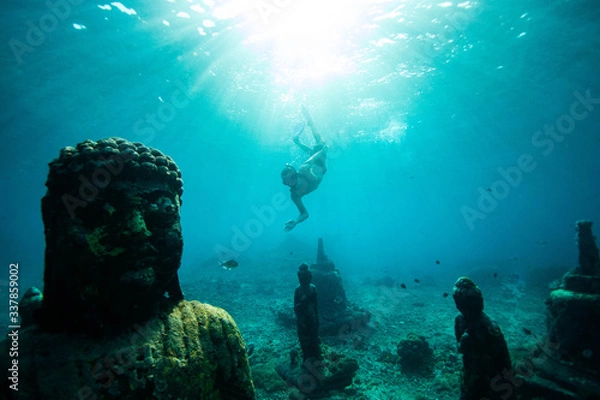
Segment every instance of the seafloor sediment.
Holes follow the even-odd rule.
[[[401,400],[456,400],[459,396],[459,376],[462,364],[454,336],[454,318],[457,313],[451,294],[444,298],[444,293],[451,292],[454,279],[437,277],[433,274],[419,277],[410,275],[361,277],[344,275],[344,266],[338,266],[342,274],[348,300],[357,303],[372,313],[371,324],[352,333],[322,338],[326,351],[343,354],[358,360],[359,368],[352,385],[341,391],[330,393],[328,399]],[[229,272],[218,268],[201,268],[195,279],[185,276],[182,286],[187,299],[197,299],[226,309],[235,319],[251,351],[250,361],[258,399],[270,400],[300,398],[294,388],[288,387],[275,370],[278,364],[289,361],[291,350],[300,351],[296,329],[282,327],[277,320],[277,311],[284,307],[292,307],[294,289],[297,285],[295,273],[299,263],[292,257],[283,257],[256,265],[242,263],[238,269]],[[496,270],[492,267],[476,270],[473,277],[484,293],[486,312],[498,322],[507,340],[513,363],[521,363],[521,373],[528,364],[517,360],[526,360],[536,343],[544,341],[546,333],[544,301],[549,293],[548,284],[544,279],[534,282],[523,277]],[[411,333],[423,336],[434,350],[431,369],[419,372],[403,371],[397,352],[397,344]],[[557,271],[553,270],[545,276],[550,280]],[[518,393],[519,380],[515,380],[515,389]],[[406,289],[401,288],[400,283],[405,283]],[[255,272],[260,269],[259,278]]]

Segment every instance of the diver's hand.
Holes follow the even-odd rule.
[[[284,227],[284,231],[288,232],[292,230],[297,224],[298,223],[294,220],[291,220],[287,222]]]

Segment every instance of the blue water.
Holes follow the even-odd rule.
[[[185,244],[182,274],[192,274],[226,252],[243,261],[240,268],[259,268],[272,249],[305,245],[313,252],[317,237],[325,238],[328,254],[344,274],[379,274],[422,270],[458,276],[482,264],[524,272],[535,267],[561,265],[567,269],[577,264],[573,224],[580,219],[594,220],[600,233],[600,103],[600,9],[595,0],[476,2],[386,1],[308,2],[292,1],[126,1],[122,3],[69,2],[3,1],[0,26],[1,38],[2,136],[0,181],[2,196],[0,245],[3,265],[19,261],[24,284],[42,285],[44,240],[40,211],[48,162],[57,157],[61,148],[86,140],[114,136],[143,142],[172,156],[181,168],[185,182],[182,215]],[[286,161],[298,166],[304,157],[291,141],[295,125],[302,120],[300,106],[305,103],[330,147],[328,169],[320,188],[304,199],[311,217],[288,234],[283,231],[284,222],[298,215],[289,201],[273,212],[272,202],[289,193],[278,176]],[[545,125],[554,126],[555,136],[543,135]],[[301,138],[310,144],[308,127]]]

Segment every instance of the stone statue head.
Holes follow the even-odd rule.
[[[310,284],[312,280],[312,274],[308,267],[307,263],[302,263],[299,267],[298,273],[297,273],[300,285],[305,286]]]
[[[183,299],[177,274],[181,259],[183,244],[180,222],[180,212],[183,184],[180,171],[172,159],[155,149],[120,138],[110,138],[97,141],[86,140],[75,147],[67,147],[61,150],[60,157],[49,164],[50,170],[46,184],[48,191],[41,201],[46,243],[43,304],[39,314],[38,322],[49,329],[61,329],[65,324],[75,329],[83,324],[99,326],[124,326],[146,319],[158,311]]]
[[[453,288],[453,298],[457,308],[466,318],[479,316],[484,309],[484,303],[482,293],[478,286],[468,277],[460,277],[456,282]]]

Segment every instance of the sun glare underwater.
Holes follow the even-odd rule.
[[[3,193],[0,244],[7,272],[0,280],[0,292],[8,305],[0,313],[10,336],[2,342],[8,377],[0,397],[14,395],[18,386],[21,398],[171,398],[276,399],[300,398],[361,399],[551,399],[559,385],[566,399],[598,399],[600,267],[595,237],[600,221],[600,6],[593,0],[517,1],[345,0],[177,0],[94,2],[81,0],[7,1],[0,17],[3,106],[0,187]]]

